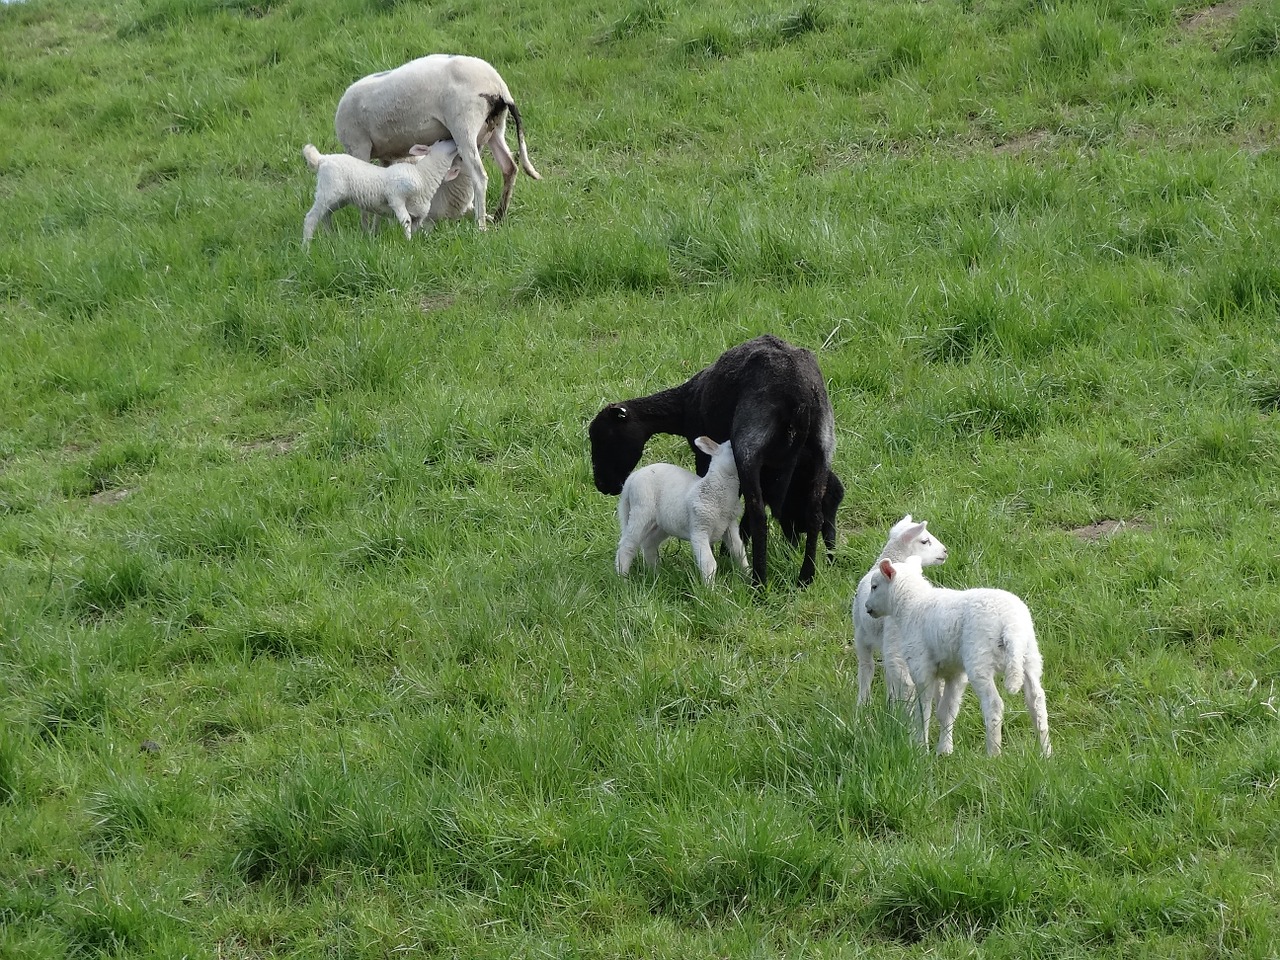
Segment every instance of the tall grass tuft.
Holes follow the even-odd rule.
[[[935,937],[962,936],[980,941],[1027,904],[1030,897],[1029,878],[1020,877],[1017,868],[1006,859],[962,844],[949,848],[926,847],[913,850],[876,880],[878,888],[866,910],[869,924],[885,936],[911,945]]]
[[[1242,7],[1230,35],[1222,50],[1229,61],[1235,65],[1270,60],[1280,51],[1280,5],[1273,0],[1254,0]]]

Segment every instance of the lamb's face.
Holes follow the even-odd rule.
[[[866,611],[872,618],[879,619],[889,614],[892,603],[892,594],[893,586],[891,581],[879,567],[873,573],[869,583],[869,588],[865,607]]]
[[[621,493],[625,480],[639,462],[647,438],[629,415],[624,404],[609,404],[597,415],[588,428],[595,486],[602,494],[617,495]]]

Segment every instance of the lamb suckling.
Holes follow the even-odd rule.
[[[534,179],[542,179],[529,159],[520,113],[505,82],[492,65],[478,57],[435,54],[414,59],[396,68],[372,74],[352,83],[341,97],[335,113],[335,132],[349,154],[362,159],[392,163],[412,145],[450,138],[458,144],[459,163],[472,188],[472,201],[478,228],[485,229],[485,199],[489,180],[479,153],[487,143],[503,175],[503,188],[493,221],[503,220],[520,167]],[[519,164],[505,142],[505,125],[508,112],[516,124]]]
[[[429,147],[421,144],[414,145],[404,161],[385,168],[345,154],[322,154],[310,143],[304,147],[303,154],[308,164],[317,173],[315,200],[304,221],[303,238],[304,246],[310,242],[319,223],[328,224],[332,211],[354,204],[366,213],[392,216],[400,223],[407,239],[429,215],[435,195],[446,181],[459,175],[454,161],[458,151],[452,140],[440,140]]]
[[[858,666],[858,705],[865,704],[869,699],[875,668],[875,658],[879,653],[883,662],[887,692],[890,702],[903,702],[909,698],[912,686],[898,642],[898,629],[891,616],[873,618],[865,608],[872,578],[881,560],[901,561],[911,556],[919,556],[924,566],[943,564],[949,555],[946,546],[927,531],[927,521],[915,521],[908,513],[890,528],[887,542],[872,566],[859,582],[852,604],[852,617]]]
[[[816,544],[821,535],[834,542],[836,510],[842,489],[830,466],[835,444],[834,416],[822,374],[813,353],[766,334],[726,350],[716,361],[680,385],[653,394],[607,405],[592,420],[589,431],[594,482],[599,492],[616,495],[639,460],[648,439],[658,432],[685,436],[691,444],[702,435],[732,440],[744,506],[743,532],[751,542],[753,580],[763,586],[767,572],[767,505],[784,524],[784,532],[807,535],[798,583],[807,585],[815,574]],[[709,458],[699,452],[695,454],[699,473],[705,472]]]
[[[955,590],[934,586],[923,576],[921,558],[915,555],[897,563],[882,559],[871,576],[865,608],[872,617],[894,616],[898,623],[901,650],[915,688],[915,706],[921,740],[928,745],[930,713],[940,680],[946,682],[939,705],[938,754],[949,754],[953,747],[953,726],[967,682],[973,685],[983,711],[988,756],[1000,753],[1004,705],[994,679],[1002,674],[1009,693],[1022,691],[1042,751],[1047,757],[1051,752],[1045,696],[1041,681],[1043,665],[1030,612],[1022,599],[1007,591],[990,588]]]
[[[621,575],[627,575],[636,553],[640,551],[649,567],[657,567],[659,544],[667,538],[677,537],[691,542],[698,568],[705,583],[712,583],[717,566],[712,545],[717,542],[724,542],[733,561],[745,572],[748,568],[743,544],[738,531],[739,484],[731,441],[717,443],[704,435],[695,439],[695,446],[711,458],[709,468],[703,477],[670,463],[654,463],[634,472],[625,481],[618,506],[618,515],[621,532],[616,558],[616,570]]]

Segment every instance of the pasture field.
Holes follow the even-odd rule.
[[[0,958],[718,957],[1267,958],[1280,954],[1280,325],[1280,1],[1133,0],[659,0],[406,3],[390,0],[29,0],[0,7]],[[616,503],[592,487],[584,427],[601,405],[679,383],[732,345],[766,331],[815,350],[831,388],[845,498],[836,560],[803,592],[792,585],[800,558],[775,535],[766,590],[730,573],[703,589],[686,544],[668,543],[660,571],[615,577]],[[461,221],[408,242],[394,229],[366,236],[349,209],[304,254],[299,237],[314,185],[301,145],[332,151],[337,98],[353,79],[435,51],[473,53],[496,64],[520,105],[540,182],[520,177],[507,222],[484,233]],[[858,711],[848,602],[892,522],[911,511],[951,547],[937,583],[1000,586],[1024,596],[1038,621],[1055,756],[1041,759],[1020,698],[1007,697],[1004,755],[986,759],[977,700],[967,694],[951,758],[929,756],[881,701]],[[692,462],[681,442],[658,437],[645,458]]]

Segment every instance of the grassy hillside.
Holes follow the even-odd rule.
[[[0,957],[337,957],[1274,957],[1280,950],[1280,734],[1274,685],[1280,670],[1280,152],[1280,4],[1259,0],[1203,8],[1161,0],[802,0],[481,5],[453,0],[136,0],[110,5],[33,0],[0,7],[0,833]],[[817,351],[836,409],[842,505],[838,557],[805,592],[791,586],[800,558],[775,537],[766,591],[730,574],[704,590],[686,544],[668,544],[659,573],[614,576],[615,502],[592,489],[584,425],[601,405],[680,382],[731,345],[766,331]],[[408,244],[394,229],[367,237],[350,210],[304,254],[299,237],[314,185],[301,145],[333,150],[332,109],[351,80],[431,51],[471,52],[496,64],[519,102],[542,183],[520,177],[508,222],[486,232],[451,222]],[[911,511],[952,548],[937,583],[1002,586],[1026,597],[1040,630],[1055,756],[1040,759],[1020,698],[1007,697],[1004,756],[983,756],[981,712],[968,694],[950,759],[927,755],[886,707],[857,708],[848,601],[893,521]],[[647,459],[691,460],[670,437],[650,444]]]

